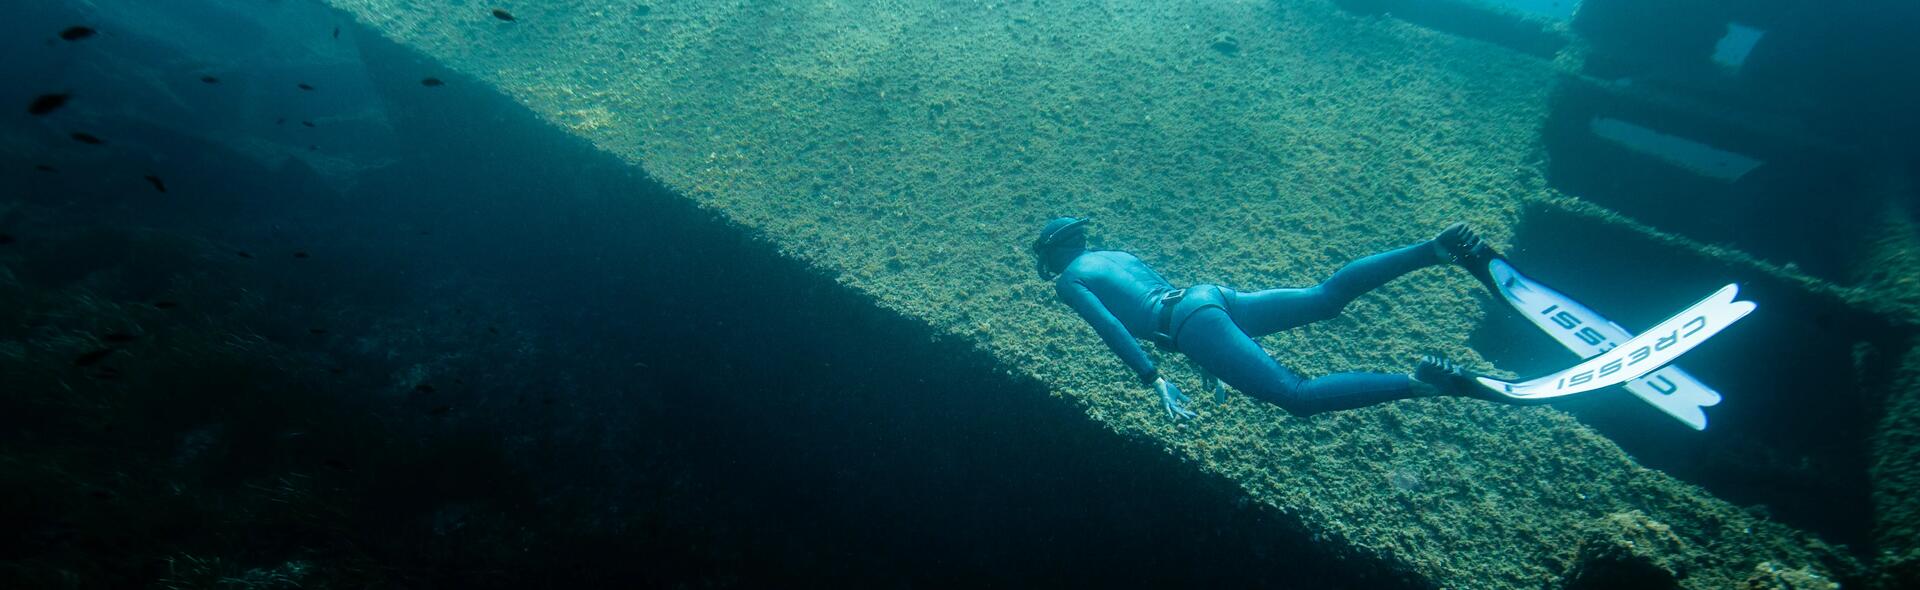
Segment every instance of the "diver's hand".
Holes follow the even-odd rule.
[[[1164,407],[1168,411],[1170,418],[1176,419],[1183,418],[1194,418],[1198,415],[1185,408],[1185,404],[1190,403],[1190,399],[1181,392],[1179,388],[1163,377],[1155,379],[1153,386],[1160,396]]]
[[[1212,393],[1216,402],[1224,404],[1228,401],[1225,388],[1217,377],[1202,367],[1198,371],[1202,381],[1203,389]]]

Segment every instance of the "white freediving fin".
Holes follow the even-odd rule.
[[[1626,383],[1652,374],[1754,310],[1757,305],[1747,301],[1736,301],[1737,285],[1730,284],[1639,336],[1617,343],[1606,339],[1598,327],[1603,325],[1624,334],[1623,329],[1599,318],[1602,324],[1583,326],[1554,320],[1549,331],[1559,339],[1560,332],[1570,332],[1580,343],[1606,347],[1599,353],[1573,367],[1545,376],[1516,383],[1484,377],[1477,378],[1481,383],[1512,399],[1528,402],[1537,402]],[[1557,318],[1566,309],[1549,306],[1534,314]],[[1664,381],[1646,384],[1661,393],[1660,387],[1671,387],[1674,382],[1669,375]],[[1660,403],[1654,404],[1690,424],[1695,424]],[[1672,393],[1662,393],[1661,401],[1670,404]],[[1503,262],[1495,260],[1492,267],[1505,266]],[[1705,416],[1697,413],[1702,428]],[[1718,402],[1718,394],[1713,394],[1712,400]],[[1503,285],[1503,293],[1511,290]]]
[[[1632,333],[1575,300],[1522,274],[1508,261],[1495,257],[1487,265],[1491,287],[1524,317],[1583,359],[1595,357],[1631,339]],[[1642,400],[1696,430],[1703,430],[1707,424],[1704,408],[1718,404],[1722,399],[1721,395],[1677,366],[1669,365],[1627,382],[1624,387]]]

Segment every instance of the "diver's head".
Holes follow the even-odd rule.
[[[1045,225],[1031,247],[1036,259],[1036,269],[1042,280],[1051,280],[1086,249],[1086,228],[1091,218],[1060,217],[1052,220]]]

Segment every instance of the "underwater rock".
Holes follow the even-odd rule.
[[[1753,574],[1738,586],[1738,590],[1839,590],[1842,585],[1806,567],[1789,569],[1768,560],[1757,565]]]
[[[1678,582],[1684,575],[1683,566],[1677,561],[1687,554],[1685,541],[1676,536],[1668,525],[1655,521],[1638,511],[1610,514],[1585,528],[1583,537],[1576,549],[1572,567],[1567,576],[1567,589],[1641,588],[1650,589],[1679,587]]]
[[[1237,54],[1241,48],[1238,39],[1232,34],[1225,32],[1220,32],[1212,37],[1209,41],[1209,44],[1212,49],[1221,53],[1229,55]]]

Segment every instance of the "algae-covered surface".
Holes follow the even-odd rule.
[[[1304,419],[1238,395],[1226,403],[1197,402],[1200,420],[1174,423],[1033,273],[1023,248],[1040,221],[1057,214],[1093,215],[1096,246],[1131,250],[1178,282],[1215,282],[1243,288],[1309,285],[1351,258],[1426,238],[1452,220],[1470,221],[1499,243],[1510,236],[1523,203],[1548,195],[1536,136],[1556,74],[1552,64],[1386,19],[1352,16],[1320,1],[1175,3],[1074,1],[988,3],[622,1],[502,4],[516,20],[496,19],[484,4],[329,0],[373,28],[501,89],[530,108],[891,308],[978,343],[1011,371],[1039,378],[1116,432],[1156,441],[1170,452],[1239,483],[1247,495],[1299,518],[1305,535],[1444,587],[1543,587],[1603,570],[1616,553],[1676,573],[1689,588],[1764,585],[1784,571],[1817,579],[1858,575],[1848,558],[1799,532],[1758,518],[1670,477],[1639,467],[1613,444],[1556,410],[1495,407],[1463,400],[1425,400]],[[1456,270],[1424,270],[1357,301],[1344,317],[1266,340],[1285,363],[1310,376],[1349,369],[1406,371],[1417,354],[1434,352],[1486,367],[1465,341],[1487,310],[1471,278]],[[1181,384],[1198,389],[1181,362],[1161,354]]]

